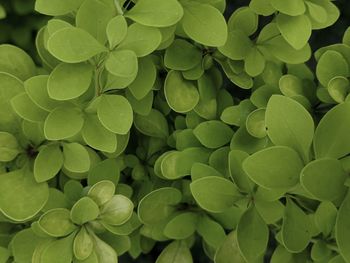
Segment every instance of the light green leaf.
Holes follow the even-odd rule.
[[[223,212],[232,206],[233,206],[235,201],[239,199],[240,195],[238,190],[232,182],[224,178],[215,176],[208,176],[196,180],[190,184],[191,193],[199,206],[206,210],[210,212],[217,213]]]
[[[84,121],[81,110],[78,108],[67,105],[66,106],[62,106],[55,109],[49,114],[45,121],[44,125],[44,129],[45,137],[50,140],[61,140],[66,139],[75,135],[83,128]]]
[[[229,58],[233,60],[240,60],[246,58],[251,51],[253,47],[253,43],[250,39],[246,34],[240,30],[230,30],[228,33],[227,41],[217,49],[223,54]]]
[[[157,70],[155,65],[151,57],[147,56],[148,57],[140,58],[138,61],[138,72],[136,78],[128,87],[133,96],[138,100],[140,100],[146,97],[152,89],[156,81],[157,75]]]
[[[98,105],[97,112],[98,117],[103,126],[108,130],[114,133],[121,134],[127,134],[132,126],[133,120],[133,112],[130,104],[125,97],[118,95],[102,95],[101,100]]]
[[[297,16],[303,14],[306,10],[306,8],[303,0],[287,0],[283,1],[277,0],[271,0],[270,2],[273,7],[274,8],[280,12],[291,16]]]
[[[338,105],[330,110],[321,120],[315,132],[314,145],[314,149],[316,158],[329,157],[337,159],[342,157],[350,153],[350,143],[346,139],[350,131],[350,115],[348,114],[350,110],[350,103],[344,103]]]
[[[135,78],[137,74],[138,68],[138,64],[136,55],[133,51],[129,50],[121,50],[117,51],[114,51],[110,53],[109,54],[107,60],[106,58],[105,66],[108,71],[112,74],[118,77],[129,78]]]
[[[183,71],[191,69],[201,62],[202,58],[202,54],[200,50],[195,46],[191,44],[185,40],[180,39],[176,39],[166,50],[164,58],[164,63],[166,67],[175,70],[181,70]]]
[[[47,84],[49,76],[45,75],[40,75],[31,78],[26,81],[25,80],[24,87],[26,91],[26,92],[32,101],[38,106],[43,109],[47,111],[51,111],[58,106],[59,106],[60,102],[57,101],[50,98],[48,92],[47,88]]]
[[[242,215],[239,221],[237,228],[237,238],[238,246],[243,256],[247,262],[253,262],[259,258],[260,256],[264,254],[267,248],[269,236],[269,231],[268,227],[255,208],[252,206]]]
[[[196,225],[198,221],[198,217],[195,213],[191,212],[185,212],[176,216],[172,219],[169,221],[164,230],[164,234],[168,237],[172,239],[179,239],[179,240],[188,238],[189,237],[194,233],[196,229]]]
[[[64,15],[74,10],[78,5],[80,1],[66,0],[37,0],[35,3],[35,10],[39,12],[40,13],[47,15],[52,16]]]
[[[255,77],[261,74],[264,70],[266,61],[263,55],[258,49],[259,48],[251,48],[245,58],[244,63],[245,61],[244,66],[245,70],[250,76]]]
[[[248,7],[243,7],[238,9],[233,13],[229,19],[228,23],[228,27],[230,31],[234,29],[241,30],[245,35],[249,36],[251,35],[257,30],[258,26],[258,15],[256,15],[252,9]]]
[[[11,249],[13,254],[14,260],[19,263],[24,263],[31,262],[33,253],[37,245],[39,245],[42,241],[41,237],[38,236],[29,228],[16,233],[11,242]],[[1,260],[1,255],[0,258]],[[7,261],[2,261],[5,262]]]
[[[106,30],[107,37],[109,44],[110,49],[113,49],[126,37],[127,33],[127,23],[124,17],[125,16],[118,15],[110,20],[107,25]]]
[[[88,258],[92,254],[93,248],[93,240],[87,231],[85,227],[82,227],[75,237],[74,239],[73,248],[74,256],[79,260],[84,260]]]
[[[236,232],[232,230],[232,232],[228,234],[226,238],[217,251],[216,250],[214,261],[216,263],[244,263],[246,262],[241,255],[241,252],[238,247],[237,236]]]
[[[193,1],[191,2],[184,3],[184,16],[182,21],[182,25],[185,33],[191,38],[197,42],[204,45],[218,47],[224,45],[227,39],[227,26],[224,18],[220,11],[210,5],[206,4],[203,4]]]
[[[112,153],[117,149],[117,138],[115,134],[105,128],[101,123],[96,115],[87,115],[82,130],[82,135],[86,143],[91,147],[97,150]]]
[[[169,0],[165,1],[161,0],[143,0],[138,2],[132,9],[125,14],[125,16],[135,21],[136,22],[146,26],[159,27],[167,27],[175,24],[180,21],[183,15],[183,9],[177,0]]]
[[[110,200],[101,207],[101,211],[100,218],[106,223],[110,225],[121,225],[125,223],[131,218],[134,206],[131,200],[126,197],[122,195],[118,194],[118,195],[113,196]]]
[[[57,100],[70,100],[76,98],[80,96],[87,91],[89,87],[92,80],[93,69],[91,65],[86,63],[72,64],[64,64],[64,63],[57,66],[51,73],[47,83],[47,87],[50,98]]]
[[[321,84],[325,87],[327,87],[330,80],[335,77],[339,76],[348,77],[350,73],[348,64],[344,57],[339,52],[331,50],[328,50],[321,56],[319,60],[317,65],[316,72],[317,77]]]
[[[173,242],[168,245],[168,246],[164,248],[160,255],[158,257],[156,261],[156,263],[166,263],[170,262],[175,263],[193,263],[193,261],[191,253],[185,241],[173,241]]]
[[[176,211],[175,205],[181,201],[182,195],[180,191],[175,188],[171,187],[165,187],[153,191],[144,196],[139,203],[138,208],[138,214],[140,221],[146,224],[156,224],[161,222],[169,217],[172,213]]]
[[[200,217],[200,219],[197,225],[197,230],[198,234],[202,237],[205,242],[205,244],[215,251],[211,252],[214,254],[215,252],[224,241],[226,236],[225,235],[225,231],[224,229],[219,223],[204,215],[204,216]]]
[[[316,211],[315,214],[314,218],[316,227],[322,232],[324,236],[329,236],[332,232],[334,228],[338,211],[334,204],[331,202],[327,201],[325,202],[321,202]]]
[[[309,155],[310,147],[313,139],[314,127],[313,119],[303,106],[294,100],[284,96],[278,95],[273,95],[269,101],[266,109],[265,118],[268,136],[275,145],[281,145],[290,147],[297,151],[302,156],[304,160],[309,160]]]
[[[303,167],[303,163],[297,153],[291,148],[283,146],[274,146],[269,148],[259,151],[245,159],[243,163],[243,169],[248,174],[249,178],[257,184],[267,189],[286,188],[290,188],[296,185],[299,181],[299,175]]]
[[[129,50],[134,51],[137,57],[143,57],[151,53],[156,50],[161,42],[161,34],[159,30],[160,29],[144,26],[137,23],[135,23],[128,27],[127,34],[123,41],[118,45],[117,50],[125,49]]]
[[[350,261],[350,237],[349,233],[350,225],[349,216],[350,218],[350,194],[348,193],[347,195],[340,206],[336,220],[335,231],[335,238],[341,255],[347,262]]]
[[[339,103],[343,103],[346,99],[347,94],[348,96],[350,84],[348,79],[344,77],[340,76],[338,76],[333,78],[328,82],[328,84],[327,89],[329,94],[335,101]]]
[[[24,81],[33,76],[37,73],[36,67],[33,61],[30,56],[21,49],[15,46],[7,44],[2,44],[0,47],[0,72],[8,73],[23,81]]]
[[[76,173],[83,173],[88,171],[90,167],[90,159],[89,154],[85,147],[78,143],[73,142],[75,143],[64,143],[63,146],[63,150],[64,162],[63,164],[64,168],[71,172]]]
[[[40,263],[71,263],[73,258],[73,242],[75,234],[76,233],[72,233],[72,234],[64,238],[59,239],[55,240],[48,244],[42,252],[41,259]]]
[[[270,0],[251,0],[249,6],[256,14],[266,16],[272,15],[275,11],[270,2]]]
[[[335,200],[343,195],[347,189],[344,185],[345,181],[347,177],[346,173],[342,167],[341,162],[335,159],[323,158],[311,162],[302,170],[300,179],[303,187],[314,197],[319,200],[324,201],[331,201]]]
[[[98,261],[96,262],[101,263],[118,263],[118,258],[115,250],[110,246],[106,243],[100,239],[95,235],[94,236],[94,250],[96,253]]]
[[[48,40],[47,46],[50,53],[58,59],[64,62],[69,63],[77,63],[85,61],[96,55],[106,51],[106,48],[103,46],[94,38],[88,33],[81,29],[72,27],[68,27],[60,30],[52,34]]]
[[[135,116],[134,124],[137,129],[142,133],[148,136],[160,138],[167,138],[169,134],[169,130],[167,121],[163,114],[157,110],[156,109],[152,109],[149,114],[145,116],[137,114]]]
[[[16,157],[20,152],[21,150],[16,138],[12,134],[5,132],[0,132],[0,162],[9,162],[16,158]]]
[[[246,128],[249,134],[257,138],[263,138],[267,135],[267,131],[265,121],[265,109],[260,108],[255,110],[249,114],[246,120]]]
[[[48,112],[37,106],[30,98],[26,93],[22,93],[12,98],[10,102],[13,109],[20,117],[28,121],[35,122],[40,122],[44,121],[48,113]]]
[[[49,195],[48,187],[46,183],[38,183],[36,182],[32,173],[24,170],[18,170],[8,173],[0,174],[0,208],[1,212],[11,219],[17,221],[24,221],[29,219],[36,215],[44,206],[48,199]]]
[[[108,180],[104,180],[99,182],[98,182],[91,187],[88,192],[88,196],[92,198],[98,205],[99,206],[103,205],[109,201],[110,200],[111,200],[114,195],[115,191],[115,186],[113,182]]]
[[[40,183],[47,181],[55,177],[60,170],[63,164],[64,158],[63,160],[63,155],[60,148],[58,144],[50,144],[52,145],[43,146],[39,151],[39,153],[35,159],[34,164],[34,176],[36,181]]]
[[[180,72],[171,70],[168,74],[165,81],[164,91],[165,95],[167,101],[169,106],[176,112],[181,113],[185,113],[190,111],[198,104],[199,100],[199,94],[197,89],[193,83],[184,79]]]
[[[39,221],[38,222],[40,227],[44,232],[53,237],[61,237],[66,236],[73,232],[78,227],[73,224],[73,223],[70,218],[70,213],[68,209],[60,208],[56,208],[58,209],[53,209],[48,211],[40,217]]]
[[[282,230],[282,240],[285,247],[289,252],[293,253],[297,253],[302,251],[306,248],[310,241],[311,237],[310,224],[309,217],[305,214],[301,208],[297,206],[294,202],[287,198],[287,204],[285,209],[285,213],[283,219]]]
[[[115,14],[115,9],[111,8],[111,6],[107,3],[103,3],[103,1],[93,0],[84,0],[76,13],[76,26],[88,32],[97,40],[102,44],[106,44],[105,43],[107,39],[106,32],[106,28],[108,23],[110,19],[112,19]],[[93,15],[94,19],[90,19]]]
[[[193,131],[193,132],[196,137],[205,147],[210,148],[218,148],[223,146],[228,143],[232,139],[233,133],[232,129],[227,125],[220,121],[214,120],[210,121],[203,122],[196,127]]]
[[[70,212],[71,221],[75,223],[75,224],[82,225],[90,221],[94,220],[99,216],[100,212],[98,205],[89,197],[84,197],[80,199],[73,205],[73,206]]]
[[[245,152],[236,150],[232,150],[229,154],[228,159],[229,173],[232,179],[239,189],[246,192],[252,192],[253,186],[254,188],[254,183],[250,180],[248,176],[243,169],[242,164],[245,159],[249,156],[249,154]]]

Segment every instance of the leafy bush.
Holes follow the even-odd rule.
[[[167,263],[214,262],[218,263],[261,262],[326,262],[333,263],[350,262],[350,197],[348,193],[350,165],[350,102],[350,28],[345,32],[341,43],[325,46],[315,51],[316,66],[312,66],[312,51],[309,42],[312,32],[333,26],[340,16],[339,10],[331,0],[252,0],[249,4],[230,12],[225,0],[36,0],[34,10],[50,18],[37,34],[35,44],[40,61],[37,65],[28,54],[14,45],[6,44],[0,46],[0,262],[32,263],[114,263],[121,257],[122,262],[148,262]],[[6,16],[0,7],[0,16]],[[26,33],[33,27],[24,27]]]

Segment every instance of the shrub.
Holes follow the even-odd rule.
[[[312,32],[333,26],[341,14],[331,0],[255,0],[231,13],[224,0],[36,0],[34,10],[50,18],[37,34],[35,42],[40,64],[35,64],[28,54],[14,45],[2,44],[0,48],[0,262],[35,263],[114,263],[121,257],[123,262],[135,262],[139,259],[160,263],[214,262],[218,263],[297,262],[350,262],[350,197],[348,193],[350,165],[350,119],[349,88],[350,66],[350,30],[345,31],[342,43],[322,47],[315,52],[316,66],[311,64],[312,51],[309,42]]]

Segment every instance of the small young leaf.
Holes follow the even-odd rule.
[[[120,15],[117,16],[111,19],[107,25],[106,32],[109,44],[110,49],[113,49],[126,37],[127,33],[127,23],[124,17]]]
[[[73,248],[74,256],[79,260],[84,260],[88,258],[91,254],[93,250],[93,240],[87,231],[85,227],[82,227],[75,237],[74,239]]]
[[[98,205],[89,197],[83,197],[74,204],[70,212],[70,215],[71,219],[75,224],[82,225],[90,221],[94,220],[99,216],[100,212]]]
[[[108,180],[104,180],[99,182],[98,182],[91,187],[88,193],[89,198],[90,197],[100,206],[108,202],[114,196],[115,192],[115,186],[113,182]]]
[[[17,141],[16,136],[15,138],[12,134],[5,132],[0,132],[0,162],[9,162],[16,158],[16,157],[20,152],[20,148]]]
[[[133,210],[134,206],[132,202],[126,197],[122,195],[115,195],[106,203],[101,207],[101,211],[100,218],[106,223],[110,225],[121,225],[125,223],[129,220],[132,215]]]
[[[63,150],[64,162],[63,164],[64,168],[71,172],[78,173],[83,173],[88,171],[90,167],[90,159],[89,154],[85,147],[78,143],[73,142],[75,143],[64,143],[63,146]]]
[[[108,71],[109,72],[114,75],[118,77],[129,78],[135,78],[137,74],[138,68],[137,58],[135,53],[133,51],[129,50],[121,50],[119,51],[114,51],[110,53],[109,54],[107,60],[106,58],[105,66]]]

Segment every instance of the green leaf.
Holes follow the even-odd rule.
[[[158,257],[156,261],[156,263],[166,263],[170,262],[175,263],[193,263],[193,261],[191,253],[185,241],[173,241],[173,242],[168,245],[168,246],[164,248],[160,255]]]
[[[89,87],[92,80],[93,69],[91,65],[86,63],[72,64],[66,64],[62,63],[55,68],[51,73],[47,83],[47,87],[50,98],[57,100],[70,100],[76,98],[80,96],[87,91]]]
[[[48,113],[48,112],[37,106],[30,98],[26,93],[22,93],[12,98],[11,103],[11,105],[14,111],[22,118],[28,121],[35,122],[40,122],[44,121]]]
[[[117,185],[120,175],[120,169],[117,160],[113,159],[107,159],[100,162],[96,165],[92,167],[89,172],[88,177],[88,185],[93,185],[101,181],[111,181],[106,184],[115,183],[113,184]]]
[[[117,138],[115,134],[105,128],[101,123],[96,115],[89,114],[85,116],[85,120],[84,125],[82,129],[82,134],[83,138],[88,145],[93,148],[97,150],[112,153],[117,149]]]
[[[107,25],[106,30],[106,32],[109,44],[110,49],[113,49],[126,37],[127,33],[127,29],[128,29],[126,20],[124,16],[118,15],[110,20]]]
[[[146,97],[152,89],[155,83],[157,75],[157,70],[155,65],[151,57],[149,56],[142,58],[138,59],[138,70],[136,78],[128,87],[133,96],[138,100],[142,100],[141,99]]]
[[[229,58],[233,60],[238,60],[245,59],[251,51],[253,47],[253,43],[250,39],[245,33],[240,30],[236,29],[238,30],[230,30],[228,33],[227,41],[222,45],[218,48],[220,52]],[[238,42],[237,39],[241,39]]]
[[[24,263],[31,262],[33,253],[37,245],[39,245],[42,240],[39,236],[35,235],[35,233],[29,228],[16,233],[11,242],[11,249],[13,254],[14,260],[19,263]],[[1,260],[1,255],[0,258]]]
[[[47,88],[47,84],[49,76],[45,75],[40,75],[31,78],[26,81],[25,80],[24,87],[26,91],[26,92],[32,101],[38,106],[43,109],[47,111],[51,111],[58,106],[61,103],[49,97],[48,91]]]
[[[264,71],[265,67],[266,61],[263,55],[258,49],[259,48],[251,48],[245,58],[245,65],[244,63],[245,70],[250,76],[255,77],[259,75]]]
[[[264,254],[267,248],[269,236],[269,231],[268,227],[255,208],[252,206],[242,215],[239,221],[237,228],[237,238],[238,246],[243,256],[247,262],[253,262],[259,258],[260,256]]]
[[[275,11],[270,2],[270,0],[252,0],[249,5],[250,9],[252,9],[256,14],[266,16],[272,15]]]
[[[84,120],[80,109],[69,105],[65,105],[67,106],[62,106],[58,107],[51,112],[47,117],[44,124],[44,133],[46,138],[50,140],[61,140],[66,139],[75,135],[80,132],[84,124]]]
[[[334,204],[331,202],[327,201],[325,202],[321,202],[317,209],[315,213],[315,217],[314,218],[316,227],[322,232],[324,236],[329,236],[332,232],[334,228],[338,211]]]
[[[106,51],[106,48],[103,46],[94,38],[88,33],[81,29],[72,27],[68,27],[57,31],[49,37],[47,45],[49,51],[53,56],[62,61],[68,63],[77,63],[85,61],[96,55]]]
[[[121,134],[127,134],[132,126],[133,120],[133,112],[130,104],[125,97],[118,95],[102,95],[97,110],[97,114],[100,121],[105,128],[114,133]]]
[[[210,176],[208,177],[204,177],[196,180],[190,184],[191,193],[196,201],[203,209],[214,213],[218,213],[223,212],[229,208],[234,205],[235,201],[239,199],[240,195],[238,190],[232,182],[224,178],[215,176]]]
[[[339,209],[338,214],[336,219],[335,232],[335,237],[338,248],[341,255],[344,259],[345,261],[349,261],[350,259],[350,234],[349,236],[350,223],[349,219],[350,215],[350,194],[348,193],[344,199]]]
[[[248,176],[243,169],[242,164],[245,159],[249,156],[249,154],[245,152],[236,150],[232,150],[229,154],[228,159],[229,173],[232,179],[239,189],[249,193],[250,191],[251,193],[254,186],[254,183],[250,180]]]
[[[193,1],[184,3],[184,14],[182,24],[184,31],[188,36],[197,42],[204,45],[216,47],[223,46],[227,40],[227,36],[228,32],[226,23],[224,18],[220,11],[210,5],[206,4],[202,4]]]
[[[6,44],[2,44],[0,47],[0,72],[8,73],[23,81],[24,81],[33,76],[37,73],[36,67],[33,61],[30,56],[21,49],[12,45]]]
[[[105,43],[107,39],[106,32],[106,28],[109,21],[113,18],[115,14],[115,10],[111,7],[109,3],[103,3],[103,1],[93,0],[84,0],[76,13],[76,26],[88,32],[97,40],[102,44],[106,44]],[[93,15],[94,19],[90,19]]]
[[[345,181],[347,177],[346,173],[343,168],[341,162],[335,159],[323,158],[311,162],[302,170],[300,179],[303,187],[314,197],[319,200],[324,201],[331,201],[335,200],[343,195],[347,189],[344,185]]]
[[[73,248],[74,256],[79,260],[84,260],[88,258],[92,253],[93,249],[93,240],[87,231],[85,227],[81,227],[80,231],[77,234],[74,239]]]
[[[206,164],[200,163],[194,163],[191,168],[191,177],[192,181],[194,181],[201,178],[209,176],[215,176],[220,177],[223,175],[214,168]]]
[[[241,255],[241,252],[238,247],[237,236],[236,232],[234,231],[233,231],[227,235],[226,238],[221,245],[217,251],[216,250],[214,261],[216,263],[244,263],[246,262]]]
[[[99,216],[100,212],[98,205],[89,197],[84,197],[80,199],[73,205],[73,206],[70,212],[70,215],[71,219],[75,224],[82,225],[90,221],[94,220]]]
[[[94,250],[96,253],[98,260],[97,262],[100,263],[116,263],[118,262],[118,258],[115,250],[110,246],[106,243],[100,239],[95,235],[94,236]]]
[[[325,87],[327,87],[330,80],[333,78],[338,76],[349,77],[350,72],[349,70],[349,66],[347,62],[343,56],[339,52],[331,50],[328,50],[321,56],[317,64],[316,73],[317,77],[321,84]]]
[[[120,50],[118,51],[114,51],[110,53],[109,54],[106,60],[105,64],[105,68],[112,74],[118,77],[129,78],[135,78],[137,74],[138,68],[138,64],[136,55],[133,51],[129,50]]]
[[[132,9],[125,14],[125,16],[135,21],[136,22],[146,26],[159,27],[166,27],[171,26],[179,22],[183,15],[183,9],[177,0],[170,0],[166,1],[158,0],[142,0],[135,5]]]
[[[233,13],[229,19],[228,24],[229,29],[237,29],[242,31],[245,35],[249,36],[253,34],[257,29],[258,25],[258,15],[256,15],[252,9],[248,7],[243,7],[238,9]]]
[[[265,114],[266,110],[261,108],[255,110],[248,115],[246,121],[246,128],[249,134],[257,138],[264,138],[267,134],[265,120]]]
[[[75,233],[72,233],[72,234],[64,238],[59,239],[55,240],[48,244],[42,252],[41,259],[40,263],[71,263],[73,258],[73,250],[72,250]]]
[[[159,223],[165,219],[167,219],[172,213],[176,211],[175,205],[181,201],[182,195],[180,191],[175,188],[169,187],[165,187],[153,191],[144,196],[139,203],[138,208],[138,214],[140,221],[146,224],[155,224]]]
[[[220,121],[214,120],[210,121],[203,122],[196,127],[193,131],[193,132],[196,137],[205,147],[210,148],[218,148],[223,146],[227,144],[232,139],[233,133],[232,129],[227,125]]]
[[[200,219],[197,225],[197,230],[198,234],[202,237],[206,244],[212,248],[213,250],[217,250],[222,243],[224,242],[225,238],[225,231],[223,227],[218,223],[207,216],[203,215],[205,216],[200,217]]]
[[[78,5],[79,1],[63,0],[37,0],[35,3],[35,10],[40,13],[51,16],[55,16],[64,15],[74,10]]]
[[[137,23],[133,23],[132,25],[128,27],[127,34],[123,41],[118,45],[117,50],[125,49],[129,50],[134,51],[137,57],[143,57],[150,54],[156,50],[161,42],[161,34],[159,30],[160,29],[144,26]]]
[[[190,111],[198,104],[199,100],[199,94],[197,89],[193,83],[184,79],[179,71],[173,71],[173,70],[168,73],[165,82],[164,90],[165,96],[169,106],[176,112],[181,113],[185,113]]]
[[[110,200],[101,207],[101,211],[100,218],[106,223],[112,225],[121,225],[125,223],[131,218],[134,206],[130,199],[122,195],[117,195],[113,196]]]
[[[88,196],[91,198],[100,206],[106,203],[110,200],[111,200],[115,193],[115,186],[113,182],[108,180],[104,180],[98,182],[91,187],[88,192]]]
[[[311,25],[309,18],[305,15],[294,16],[290,16],[282,14],[277,15],[277,25],[281,33],[284,38],[291,46],[297,50],[301,49],[307,44],[309,39],[311,35],[312,30]]]
[[[294,100],[284,96],[278,95],[273,95],[269,101],[266,109],[265,118],[268,136],[275,145],[281,145],[290,147],[297,151],[302,156],[304,160],[309,160],[309,155],[310,147],[313,139],[314,127],[313,119],[303,106]]]
[[[88,171],[90,167],[90,159],[89,154],[85,147],[78,143],[73,142],[75,143],[64,143],[63,146],[63,150],[64,162],[63,164],[64,168],[71,172],[78,173],[83,173]]]
[[[198,217],[195,213],[191,212],[185,212],[175,216],[174,218],[169,221],[164,230],[164,234],[168,237],[172,239],[179,239],[177,240],[185,239],[191,236],[195,232],[197,223],[198,221]]]
[[[58,209],[53,209],[48,211],[41,216],[38,222],[40,227],[44,232],[53,237],[62,237],[66,236],[70,234],[75,230],[76,230],[77,226],[74,225],[70,218],[70,212],[68,209],[60,208],[56,208]]]
[[[347,94],[348,96],[350,84],[348,79],[344,77],[340,76],[338,76],[333,78],[328,82],[328,84],[327,89],[329,94],[335,101],[339,103],[343,103],[346,99]]]
[[[303,0],[287,0],[283,1],[277,0],[271,0],[270,2],[273,7],[274,8],[280,12],[291,16],[295,16],[302,15],[306,10],[306,8]]]
[[[162,113],[155,109],[152,109],[149,114],[145,116],[137,114],[135,116],[134,124],[137,129],[142,133],[148,136],[160,138],[167,138],[169,134],[169,129],[168,124],[166,119]]]
[[[200,50],[195,46],[191,44],[185,40],[180,39],[176,39],[166,50],[164,58],[164,63],[166,67],[175,70],[181,70],[183,71],[188,70],[194,67],[201,62],[202,58],[202,54]]]
[[[306,248],[310,241],[311,237],[310,224],[309,217],[304,213],[302,209],[297,206],[294,202],[287,198],[287,204],[285,209],[285,213],[283,219],[282,230],[282,240],[285,247],[289,252],[293,253],[297,253],[302,251]]]
[[[21,151],[16,138],[12,134],[5,132],[0,132],[0,162],[9,162],[16,158],[16,157],[20,152]]]
[[[64,160],[63,155],[60,148],[58,144],[52,144],[50,145],[44,146],[40,149],[39,153],[35,159],[34,164],[34,176],[36,181],[40,183],[47,181],[51,179],[56,176],[61,169]]]
[[[275,146],[259,151],[245,159],[243,163],[243,169],[248,174],[249,178],[257,184],[267,189],[290,188],[296,185],[299,181],[299,175],[303,167],[303,163],[297,153],[291,148],[283,146]]]
[[[348,113],[350,110],[350,103],[344,103],[336,106],[326,113],[326,114],[321,120],[315,132],[314,145],[314,149],[316,158],[328,157],[337,159],[342,157],[350,153],[350,143],[346,139],[350,131],[350,116]]]
[[[48,187],[46,183],[38,183],[36,182],[32,173],[24,170],[18,170],[8,173],[0,174],[0,211],[9,218],[16,221],[24,221],[29,219],[36,215],[44,206],[48,199],[49,195]]]

